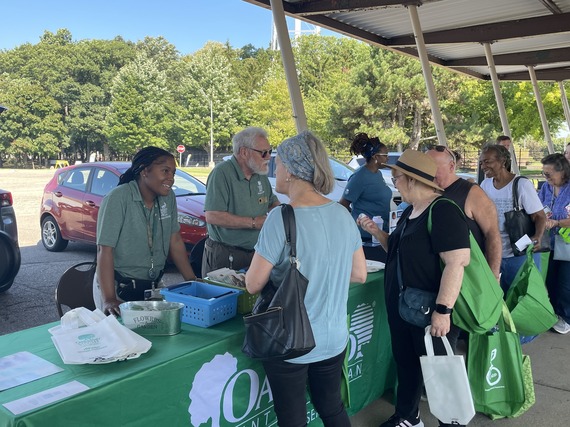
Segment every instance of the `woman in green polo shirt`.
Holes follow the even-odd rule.
[[[144,300],[144,291],[159,286],[168,254],[186,281],[196,278],[189,261],[179,230],[176,199],[172,189],[176,167],[174,156],[163,149],[151,146],[142,149],[134,156],[131,167],[121,176],[117,187],[107,194],[103,200],[98,214],[97,229],[97,269],[94,281],[93,292],[96,306],[106,313],[120,315],[119,304],[125,301]]]

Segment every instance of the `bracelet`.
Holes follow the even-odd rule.
[[[256,227],[255,217],[250,218],[252,219],[251,228],[253,229],[257,228]]]

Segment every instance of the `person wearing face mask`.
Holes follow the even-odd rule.
[[[351,154],[364,156],[366,163],[359,167],[349,179],[342,197],[338,202],[349,210],[356,221],[360,214],[364,214],[371,218],[375,216],[381,216],[383,220],[383,230],[388,232],[390,207],[392,192],[386,184],[382,175],[379,171],[382,164],[386,162],[388,157],[388,148],[376,137],[370,139],[366,133],[358,133],[354,139],[350,148]],[[370,241],[372,236],[366,230],[360,229],[362,241]]]
[[[185,280],[195,280],[196,276],[189,262],[184,243],[179,232],[176,198],[172,189],[176,167],[174,155],[160,148],[151,146],[142,149],[134,156],[131,167],[120,177],[118,185],[105,196],[98,213],[97,228],[97,266],[93,286],[93,294],[96,307],[105,313],[120,315],[119,305],[124,301],[140,301],[145,299],[145,291],[162,285],[161,279],[168,254]]]
[[[254,247],[268,212],[280,203],[273,191],[267,176],[269,163],[272,151],[266,131],[256,127],[248,127],[235,135],[232,140],[233,148],[233,155],[230,160],[218,164],[208,176],[205,203],[205,214],[209,236],[205,242],[201,270],[204,276],[214,270],[225,267],[237,270],[249,267],[254,251]]]
[[[546,179],[539,192],[539,197],[543,205],[548,208],[549,215],[546,224],[546,228],[550,234],[552,250],[550,254],[546,283],[550,299],[558,317],[558,322],[552,327],[557,333],[564,334],[570,333],[570,261],[558,260],[553,259],[555,241],[554,236],[563,228],[570,228],[570,165],[563,154],[549,154],[540,161],[543,165],[542,172]]]

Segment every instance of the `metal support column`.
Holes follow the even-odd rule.
[[[408,8],[419,57],[421,63],[431,109],[435,127],[435,129],[439,144],[446,146],[448,145],[444,129],[432,75],[431,68],[428,58],[418,13],[417,6],[411,4]]]
[[[283,7],[282,0],[270,0],[270,3],[283,63],[289,92],[293,110],[293,114],[296,124],[297,132],[301,132],[307,129],[307,121],[302,98],[290,39]]]
[[[501,122],[503,133],[505,135],[511,137],[509,123],[500,88],[500,84],[498,78],[490,44],[488,43],[483,43],[487,62],[490,72],[494,93]],[[512,161],[512,172],[519,176],[520,173],[519,166],[516,157],[514,147],[514,141],[509,148]]]
[[[528,66],[529,73],[532,83],[534,93],[544,133],[545,138],[547,142],[548,146],[549,153],[552,154],[555,152],[553,144],[550,133],[549,127],[546,116],[539,89],[535,71],[533,66]]]
[[[567,96],[565,91],[564,84],[561,80],[558,83],[560,90],[562,103],[566,121],[567,123],[568,128],[570,129],[570,108]]]

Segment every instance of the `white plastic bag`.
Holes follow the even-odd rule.
[[[78,308],[66,313],[61,320],[61,325],[50,329],[52,341],[64,363],[69,364],[95,364],[108,363],[116,361],[135,358],[148,351],[151,347],[152,343],[119,323],[114,316],[106,316],[99,310],[91,311],[84,308]]]
[[[424,339],[427,355],[420,358],[421,367],[430,411],[441,423],[467,425],[474,416],[475,412],[472,396],[463,356],[454,354],[446,337],[442,337],[443,343],[448,355],[434,356],[432,337],[430,333],[431,326],[427,325]]]

